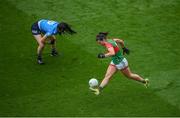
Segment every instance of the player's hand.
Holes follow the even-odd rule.
[[[123,50],[123,54],[125,54],[125,53],[129,55],[130,54],[130,50],[127,48],[126,47],[122,48]]]
[[[98,56],[98,58],[103,59],[101,58],[105,58],[105,54],[101,53],[99,53]]]

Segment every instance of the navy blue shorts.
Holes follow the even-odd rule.
[[[32,34],[34,35],[38,35],[42,33],[40,29],[39,30],[38,22],[34,22],[36,23],[32,24],[31,29]]]

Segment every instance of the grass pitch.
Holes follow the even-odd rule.
[[[180,116],[180,61],[180,39],[180,1],[178,0],[85,0],[66,0],[61,1],[57,0],[1,0],[0,3],[0,85],[0,116]],[[100,96],[93,95],[88,89],[88,80],[93,77],[97,78],[100,81],[103,77],[110,59],[100,60],[96,58],[96,54],[103,51],[103,48],[97,45],[95,41],[95,35],[101,31],[110,31],[110,37],[124,38],[126,44],[131,51],[130,55],[125,57],[128,59],[132,71],[150,79],[151,83],[150,87],[147,89],[136,82],[129,80],[119,73],[114,76],[110,83]],[[50,50],[48,45],[44,51],[44,58],[46,65],[40,66],[36,64],[36,43],[31,34],[30,28],[32,23],[42,18],[45,18],[60,21],[65,21],[71,24],[78,34],[73,36],[58,36],[57,46],[61,56],[55,57],[49,56]]]

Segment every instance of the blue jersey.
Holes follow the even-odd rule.
[[[41,32],[47,36],[55,35],[59,33],[58,32],[57,26],[60,24],[58,22],[49,20],[41,19],[43,20],[38,21],[38,25]]]

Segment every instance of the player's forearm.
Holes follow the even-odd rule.
[[[124,42],[123,40],[120,44],[123,49],[124,47]]]
[[[98,54],[98,58],[103,58],[110,57],[114,55],[115,55],[115,53],[109,52],[107,53],[103,54],[105,53],[100,53]]]
[[[106,53],[105,56],[106,57],[110,57],[116,54],[114,53],[108,52],[110,53]]]
[[[123,49],[125,46],[124,45],[124,41],[123,40],[119,40],[119,43]]]
[[[126,47],[124,45],[124,41],[121,39],[114,39],[112,40],[116,41],[116,43],[120,44],[122,48]]]

